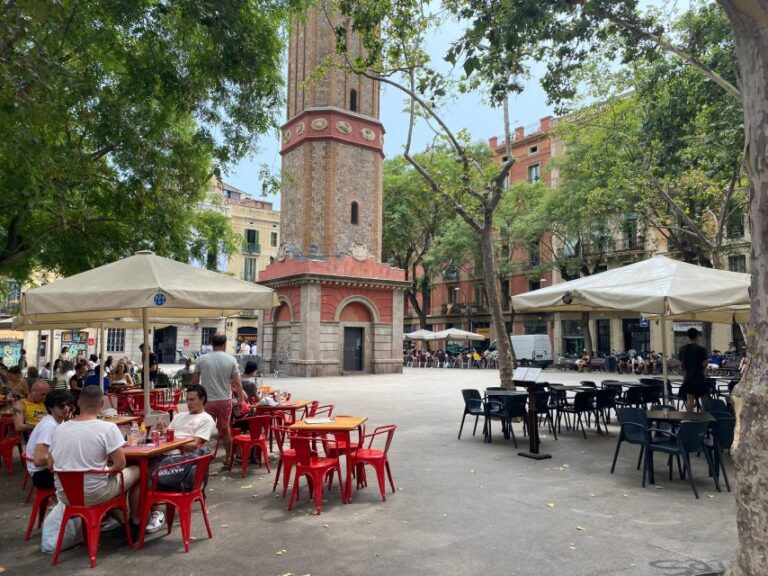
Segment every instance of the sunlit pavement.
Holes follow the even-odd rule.
[[[267,384],[293,392],[293,398],[335,403],[337,414],[366,415],[368,431],[381,424],[398,424],[389,457],[397,490],[382,503],[373,473],[368,473],[369,487],[353,491],[353,504],[341,505],[337,486],[327,495],[318,517],[302,483],[302,499],[292,513],[286,510],[287,502],[271,493],[274,474],[252,465],[246,478],[219,472],[211,478],[207,492],[214,537],[207,541],[200,513],[193,514],[194,541],[185,555],[178,525],[168,537],[164,529],[149,538],[143,550],[136,552],[123,545],[118,532],[103,534],[96,569],[89,570],[85,547],[64,552],[58,567],[50,567],[50,556],[39,553],[39,531],[28,543],[22,539],[31,505],[24,504],[18,462],[11,477],[0,471],[0,565],[11,573],[108,574],[236,574],[313,576],[368,575],[599,575],[684,575],[715,568],[730,561],[736,546],[734,495],[715,491],[703,457],[692,460],[701,499],[696,500],[687,481],[669,481],[663,457],[656,456],[657,487],[641,488],[641,472],[635,469],[638,447],[623,444],[615,474],[609,473],[618,431],[614,422],[608,438],[588,430],[588,438],[564,429],[557,442],[542,431],[542,450],[552,454],[552,460],[534,461],[519,456],[511,441],[503,440],[498,423],[494,423],[494,443],[484,445],[480,429],[474,438],[469,417],[461,440],[456,440],[463,407],[460,389],[498,385],[498,371],[470,369],[406,369],[404,374],[313,379],[265,378]],[[563,383],[612,378],[616,375],[545,372],[546,380]],[[514,425],[520,450],[526,447],[521,424]]]

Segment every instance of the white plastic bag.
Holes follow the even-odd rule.
[[[58,538],[65,507],[64,503],[57,503],[51,511],[46,516],[44,520],[42,529],[41,548],[42,552],[50,554],[54,552]],[[82,521],[80,517],[70,519],[67,523],[62,544],[62,551],[80,544],[83,540],[82,529]]]

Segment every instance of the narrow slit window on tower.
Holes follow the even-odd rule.
[[[352,202],[351,207],[351,211],[350,220],[351,224],[356,225],[358,224],[359,220],[359,207],[357,202]]]
[[[358,97],[357,90],[351,88],[350,93],[350,110],[353,112],[357,112],[358,108]]]

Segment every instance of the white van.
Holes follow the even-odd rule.
[[[510,335],[510,341],[516,356],[517,361],[520,366],[535,366],[544,368],[550,366],[553,362],[551,342],[548,335],[542,334],[536,335]],[[489,347],[490,354],[495,358],[498,354],[496,343],[494,340]]]

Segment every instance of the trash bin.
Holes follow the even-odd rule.
[[[618,371],[618,362],[616,356],[609,356],[605,358],[605,368],[606,372],[614,373]]]

